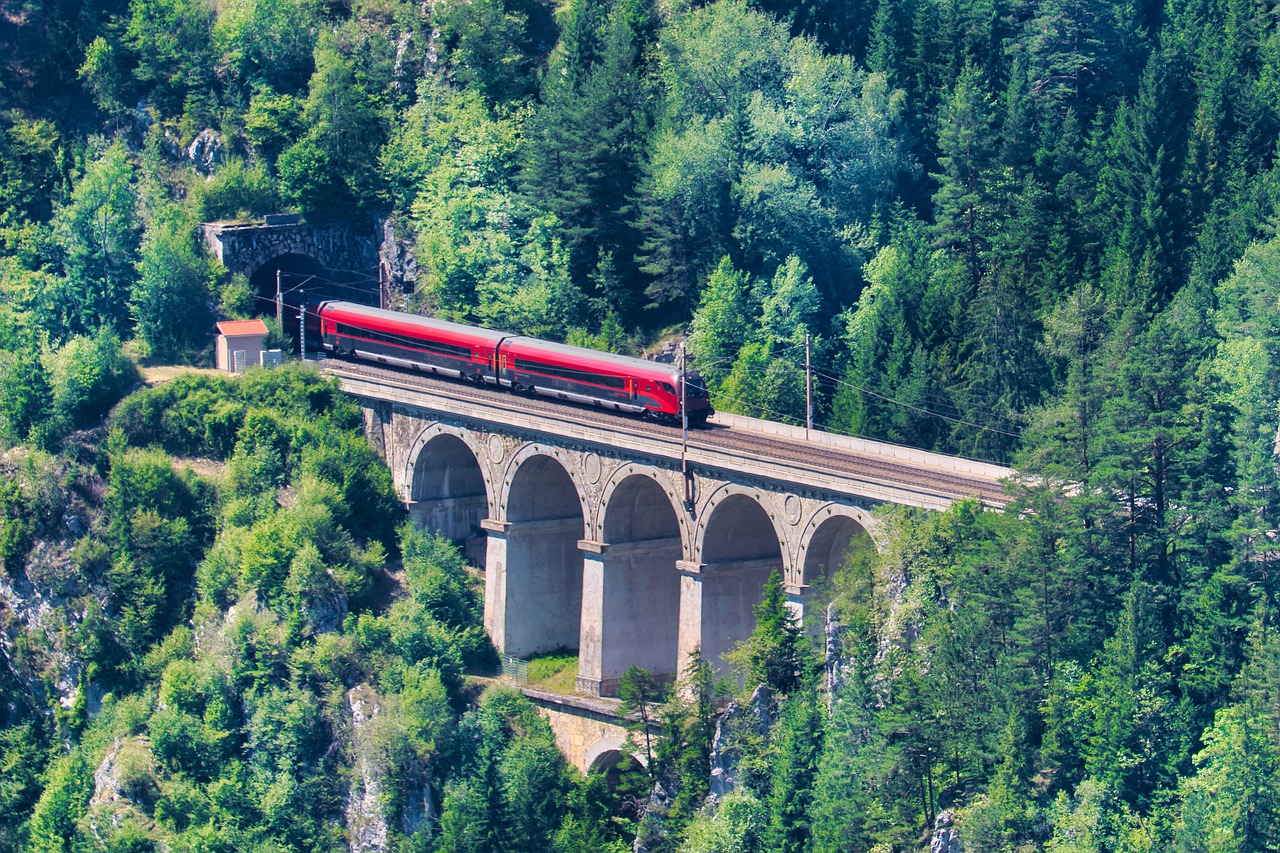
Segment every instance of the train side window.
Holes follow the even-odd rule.
[[[663,390],[667,393],[675,395],[676,391],[672,384],[666,382],[662,382],[661,385]]]
[[[361,338],[389,344],[400,347],[417,349],[441,355],[464,358],[471,358],[472,352],[471,347],[441,342],[418,339],[338,323],[337,334]]]

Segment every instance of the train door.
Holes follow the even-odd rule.
[[[515,363],[514,358],[510,357],[506,352],[499,350],[498,357],[499,366],[498,373],[498,381],[500,385],[513,386],[515,381],[512,372],[515,368]]]

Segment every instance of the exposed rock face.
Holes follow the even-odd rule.
[[[383,791],[380,775],[374,766],[369,745],[369,724],[380,712],[378,697],[371,688],[362,685],[348,691],[347,698],[352,717],[357,757],[357,769],[359,774],[347,799],[346,818],[350,836],[350,850],[355,851],[379,852],[387,849],[387,825],[381,802]]]
[[[10,663],[15,639],[22,630],[38,635],[43,634],[49,641],[40,647],[51,665],[47,670],[57,674],[51,682],[41,678],[38,671],[33,667],[11,666],[11,670],[31,696],[45,696],[46,684],[52,687],[62,708],[70,710],[80,697],[80,687],[83,665],[69,654],[56,637],[66,629],[66,616],[78,623],[84,617],[84,613],[67,613],[58,597],[47,594],[24,577],[12,578],[0,574],[0,611],[8,611],[13,615],[12,628],[0,631],[0,654]],[[48,549],[42,541],[33,550],[32,561],[43,560]]]
[[[710,784],[711,795],[718,800],[738,787],[738,765],[742,755],[739,745],[743,738],[753,736],[765,739],[774,722],[772,705],[774,700],[768,688],[763,684],[756,687],[745,707],[732,701],[718,720],[710,758],[711,771]]]
[[[379,853],[388,849],[388,818],[383,781],[387,768],[379,766],[373,742],[372,729],[383,710],[377,693],[367,685],[359,685],[346,693],[352,721],[357,775],[348,794],[345,815],[350,838],[350,850],[354,853]],[[406,835],[412,835],[425,824],[439,818],[430,787],[430,768],[424,763],[416,762],[409,770],[400,813],[399,829]]]
[[[952,814],[951,810],[945,810],[938,815],[935,821],[935,826],[930,845],[930,853],[963,853],[957,829],[953,825]]]
[[[404,307],[400,304],[403,293],[414,291],[419,274],[419,267],[410,247],[405,240],[397,236],[392,220],[384,220],[381,224],[381,239],[378,252],[380,261],[387,274],[389,294],[388,308],[398,308]]]
[[[224,162],[224,142],[221,135],[211,129],[206,128],[197,135],[186,149],[187,158],[193,163],[198,172],[205,175],[209,175]]]
[[[670,844],[665,818],[674,798],[660,779],[655,781],[640,819],[633,845],[633,853],[650,853],[651,848],[665,849]]]
[[[829,698],[834,701],[846,679],[845,662],[843,654],[842,638],[844,633],[843,626],[836,620],[834,602],[826,607],[824,628],[825,644],[824,664],[826,672]]]
[[[153,774],[156,763],[148,737],[140,735],[124,741],[117,739],[94,773],[94,791],[89,805],[93,809],[111,805],[142,805],[155,790]]]
[[[138,823],[145,827],[154,827],[150,814],[158,791],[155,781],[156,760],[152,751],[150,739],[142,735],[124,740],[117,739],[94,773],[94,791],[89,803],[88,823],[91,833],[101,843],[127,822]]]
[[[306,626],[305,633],[312,636],[335,631],[340,628],[348,613],[348,602],[345,594],[338,582],[332,577],[332,573],[327,573],[326,582],[315,586],[301,603],[301,614]]]

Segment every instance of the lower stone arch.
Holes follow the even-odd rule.
[[[616,789],[620,780],[620,764],[627,758],[633,759],[643,767],[648,766],[643,755],[635,751],[634,746],[624,737],[607,737],[598,741],[589,749],[584,758],[584,766],[588,774],[594,772],[603,774],[611,791]]]

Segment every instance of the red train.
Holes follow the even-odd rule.
[[[404,367],[545,396],[637,414],[645,414],[667,422],[679,421],[681,370],[670,365],[415,315],[385,310],[343,301],[328,301],[307,305],[307,340],[319,340],[325,351],[334,355]],[[702,426],[713,412],[704,382],[695,371],[684,372],[686,404],[690,425]]]

